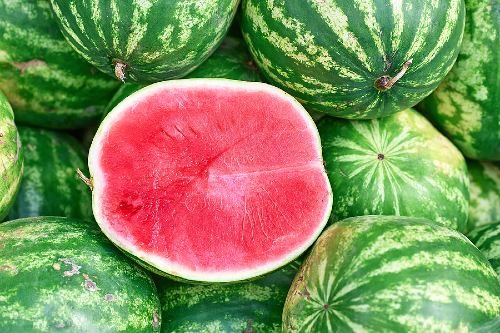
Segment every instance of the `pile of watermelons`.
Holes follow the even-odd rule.
[[[245,0],[151,0],[0,0],[0,222],[0,298],[0,332],[212,332],[266,333],[271,332],[500,332],[500,2],[496,0]]]

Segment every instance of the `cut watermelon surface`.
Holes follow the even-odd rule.
[[[326,224],[332,205],[332,192],[323,164],[320,139],[315,124],[303,107],[294,99],[279,89],[265,84],[216,79],[191,79],[158,83],[143,89],[124,100],[103,121],[93,141],[89,157],[89,164],[93,185],[93,208],[95,217],[104,232],[114,243],[144,264],[172,276],[192,281],[227,282],[248,279],[275,270],[296,258],[312,244]]]

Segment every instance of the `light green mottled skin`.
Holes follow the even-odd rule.
[[[220,43],[228,30],[236,11],[239,0],[134,0],[130,1],[112,0],[51,0],[52,6],[64,35],[72,46],[89,62],[105,73],[115,76],[115,63],[120,62],[126,65],[124,81],[142,83],[155,82],[185,76],[207,59]]]
[[[6,94],[16,114],[16,122],[41,127],[67,129],[87,126],[101,117],[104,107],[118,87],[117,82],[100,73],[79,56],[67,43],[52,16],[49,0],[0,0],[0,87]]]
[[[12,221],[0,225],[0,298],[0,332],[97,332],[101,333],[128,332],[134,333],[147,332],[158,332],[160,328],[161,309],[155,287],[148,275],[124,257],[105,237],[95,225],[72,219],[53,217],[39,217]]]
[[[319,239],[296,277],[286,300],[283,316],[283,332],[317,333],[322,332],[461,332],[465,333],[487,324],[500,316],[500,285],[495,272],[484,256],[460,233],[417,218],[382,216],[365,216],[345,220],[328,228]]]
[[[491,223],[495,221],[500,221],[500,167],[498,164],[468,160],[467,163],[469,173],[470,185],[470,203],[467,230],[472,230],[480,226]]]
[[[500,68],[500,2],[496,0],[465,0],[467,13],[464,38],[459,57],[455,66],[445,80],[433,94],[422,103],[421,107],[437,126],[459,147],[466,157],[473,159],[500,161]]]
[[[21,149],[21,143],[16,126],[14,122],[14,115],[12,109],[4,95],[0,92],[0,222],[4,219],[15,200],[15,196],[19,188],[23,171],[23,155]]]
[[[230,285],[222,284],[189,285],[165,279],[158,279],[157,284],[162,305],[162,333],[230,333],[234,332],[253,333],[280,333],[282,324],[281,319],[282,311],[285,300],[293,279],[299,267],[300,263],[296,261],[278,271],[251,282]]]
[[[439,224],[461,231],[465,230],[469,206],[469,183],[465,161],[460,152],[421,115],[410,109],[383,119],[353,121],[326,117],[319,121],[318,126],[323,146],[323,154],[334,195],[334,203],[331,220],[336,221],[344,218],[365,215],[395,215],[427,218]]]
[[[500,219],[496,222],[481,226],[471,231],[467,236],[478,248],[486,257],[489,261],[499,277],[500,279]]]
[[[252,81],[256,82],[261,81],[261,76],[245,46],[244,42],[239,38],[228,36],[224,40],[218,49],[204,62],[195,70],[185,77],[186,79],[191,78],[223,78],[244,81]],[[128,96],[144,87],[146,85],[129,83],[122,86],[114,96],[108,105],[104,113],[104,117],[117,105]]]
[[[23,145],[25,164],[21,186],[14,204],[8,216],[11,220],[24,217],[37,216],[60,216],[78,218],[89,220],[93,220],[91,196],[91,192],[88,188],[79,178],[75,170],[79,168],[87,175],[87,156],[82,146],[69,134],[41,129],[25,127],[19,127],[20,138]]]
[[[354,119],[371,119],[389,115],[413,106],[431,93],[450,70],[457,57],[463,33],[465,12],[463,0],[426,0],[414,1],[392,0],[243,0],[243,14],[242,25],[243,35],[255,60],[270,82],[285,90],[301,101],[309,109],[326,113],[338,117]],[[383,76],[395,77],[402,69],[404,64],[410,60],[414,61],[400,80],[387,90],[377,89],[374,83]]]

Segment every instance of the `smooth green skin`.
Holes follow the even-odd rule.
[[[78,220],[56,217],[39,217],[16,220],[0,225],[0,309],[0,332],[97,332],[101,333],[128,332],[134,333],[147,332],[158,332],[160,328],[161,308],[154,283],[145,272],[124,257],[106,238],[93,223],[82,222]]]
[[[283,312],[283,332],[412,332],[471,332],[500,316],[500,284],[495,272],[482,253],[461,234],[423,219],[391,216],[366,216],[347,219],[328,228],[319,239],[295,279],[288,295]]]
[[[14,115],[11,107],[6,98],[0,90],[0,222],[4,219],[13,203],[15,199],[16,194],[19,189],[23,172],[23,163],[24,155],[21,149],[21,143],[16,126],[14,122]]]
[[[496,0],[466,0],[466,23],[463,44],[456,64],[450,73],[436,91],[419,106],[445,135],[449,137],[461,150],[466,157],[481,160],[500,161],[500,115],[498,102],[500,98],[500,25],[500,2]]]
[[[194,71],[184,78],[223,78],[244,81],[250,81],[257,82],[262,81],[258,70],[250,56],[243,41],[239,38],[228,36],[224,40],[218,49],[202,64]],[[104,117],[116,106],[127,97],[133,93],[145,87],[145,85],[139,84],[124,84],[114,96],[106,108],[104,113]]]
[[[149,83],[183,77],[196,68],[212,54],[221,42],[228,30],[236,12],[240,0],[207,0],[202,2],[181,0],[140,1],[135,2],[116,0],[50,0],[61,30],[72,47],[92,64],[105,73],[115,77],[115,63],[120,62],[126,65],[124,82]],[[98,8],[97,12],[92,8]]]
[[[285,90],[302,102],[307,109],[322,112],[337,117],[352,119],[371,119],[386,116],[406,109],[415,105],[431,93],[450,70],[457,57],[463,33],[465,12],[463,0],[436,0],[406,1],[364,0],[351,1],[341,0],[277,0],[273,1],[243,0],[243,14],[242,25],[243,35],[256,62],[269,82]],[[375,87],[375,81],[384,76],[394,77],[403,69],[403,64],[412,59],[413,63],[401,79],[390,90],[382,91]],[[403,7],[399,11],[395,4],[399,4]],[[446,20],[448,13],[456,13]],[[395,21],[398,12],[401,20]]]
[[[492,223],[478,227],[467,234],[468,237],[478,248],[484,254],[491,264],[500,278],[500,219],[498,222]]]
[[[49,0],[0,0],[0,11],[1,15],[0,26],[0,89],[4,90],[14,110],[16,117],[16,123],[56,129],[68,129],[84,127],[99,120],[106,105],[118,87],[119,83],[100,73],[79,56],[68,44],[60,32],[52,15]]]
[[[42,129],[25,127],[18,127],[24,151],[25,165],[21,186],[14,204],[8,216],[11,220],[25,217],[38,216],[61,216],[93,220],[91,195],[91,191],[79,178],[76,171],[79,167],[86,174],[88,174],[86,153],[78,141],[69,134]]]
[[[468,160],[467,163],[469,173],[470,185],[470,204],[467,230],[470,231],[480,226],[491,223],[495,221],[500,221],[500,165],[498,164]]]
[[[249,282],[229,285],[221,284],[189,285],[162,278],[157,279],[157,285],[162,305],[162,333],[168,333],[231,333],[235,332],[252,333],[281,333],[281,318],[283,306],[292,281],[301,263],[296,261],[281,269],[262,278]]]
[[[420,114],[410,109],[394,115],[376,120],[363,120],[353,121],[326,117],[318,122],[318,129],[322,139],[324,159],[334,195],[334,204],[330,221],[334,222],[349,217],[368,215],[397,215],[427,218],[439,224],[461,231],[465,230],[469,207],[469,184],[466,163],[461,153]]]

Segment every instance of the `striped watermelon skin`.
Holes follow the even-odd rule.
[[[191,78],[223,78],[244,81],[260,82],[262,79],[259,71],[247,50],[243,41],[239,38],[228,36],[223,41],[219,48],[203,63],[195,70],[185,77],[186,79]],[[117,105],[124,99],[133,93],[145,87],[145,85],[141,84],[128,83],[121,86],[108,105],[104,113],[104,117]]]
[[[69,134],[42,129],[25,127],[18,127],[24,151],[25,167],[20,189],[15,202],[8,216],[11,220],[24,217],[39,216],[60,216],[78,218],[89,220],[93,220],[91,196],[91,192],[79,178],[76,172],[78,167],[87,173],[87,158],[86,153],[78,141]]]
[[[472,230],[480,226],[491,223],[495,221],[500,221],[500,166],[493,163],[468,160],[467,163],[469,173],[470,185],[470,204],[467,230]]]
[[[255,60],[269,81],[285,90],[304,103],[308,109],[319,111],[338,117],[354,119],[371,119],[389,115],[413,106],[432,92],[449,71],[456,59],[463,33],[465,12],[463,0],[384,1],[380,0],[277,0],[273,1],[243,0],[243,13],[242,28],[245,39]],[[407,62],[412,62],[407,71],[390,89],[376,89],[376,81],[385,76],[395,78]]]
[[[175,78],[183,77],[200,65],[218,46],[227,32],[235,14],[239,0],[218,0],[196,1],[177,0],[135,1],[105,0],[50,0],[58,20],[60,27],[68,41],[86,60],[102,71],[123,81],[131,82],[150,83]],[[117,75],[116,64],[123,65],[123,72]]]
[[[349,217],[368,215],[397,215],[427,218],[441,225],[461,231],[465,231],[469,206],[469,183],[465,159],[454,145],[436,130],[423,116],[410,109],[385,118],[373,120],[359,120],[355,121],[326,117],[319,121],[318,126],[323,146],[323,154],[334,195],[334,206],[330,221],[336,221]]]
[[[120,84],[98,71],[84,60],[69,46],[58,28],[52,15],[49,2],[34,0],[0,0],[0,74],[0,87],[6,94],[14,110],[17,123],[49,128],[64,129],[83,127],[100,119],[105,106]]]
[[[57,217],[38,217],[11,221],[0,225],[0,236],[2,240],[0,250],[0,314],[0,331],[5,332],[119,332],[158,332],[160,328],[161,308],[154,283],[145,272],[125,258],[106,238],[95,225],[77,220]]]
[[[21,149],[21,142],[19,136],[18,131],[14,122],[14,115],[10,104],[0,90],[0,180],[0,222],[4,219],[13,203],[20,186],[23,169],[23,165],[24,155]]]
[[[468,233],[468,237],[478,248],[487,258],[499,277],[500,277],[500,221],[496,222],[485,225],[479,227]]]
[[[481,160],[500,161],[500,119],[498,102],[500,98],[500,82],[499,78],[500,64],[500,2],[487,0],[465,0],[467,11],[465,33],[459,57],[456,64],[450,73],[436,91],[422,103],[421,107],[442,132],[454,142],[468,158]]]
[[[189,285],[166,279],[159,279],[157,283],[162,309],[162,333],[168,333],[174,332],[179,333],[231,333],[235,332],[254,333],[281,333],[282,322],[281,318],[283,306],[289,289],[300,265],[297,260],[281,269],[262,278],[249,282],[231,285],[219,284]]]
[[[500,285],[495,272],[482,253],[461,234],[423,219],[391,216],[365,216],[345,220],[332,226],[323,233],[296,277],[289,292],[283,312],[284,332],[470,332],[500,317]]]

